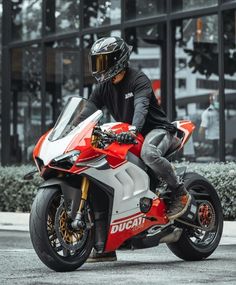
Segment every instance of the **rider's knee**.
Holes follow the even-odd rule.
[[[158,163],[157,162],[161,157],[162,156],[161,152],[157,149],[154,150],[150,147],[144,147],[141,152],[141,157],[144,162],[146,165],[150,165],[154,163]]]

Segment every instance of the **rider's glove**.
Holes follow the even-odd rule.
[[[136,126],[130,125],[128,128],[128,130],[134,134],[135,136],[137,132],[137,130]]]
[[[135,135],[131,132],[123,132],[117,135],[117,140],[119,143],[130,144],[135,143]]]

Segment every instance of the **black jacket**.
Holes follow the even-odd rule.
[[[170,123],[161,107],[159,106],[151,86],[151,82],[143,72],[130,68],[128,68],[122,81],[117,84],[114,84],[110,81],[104,83],[98,84],[88,100],[93,103],[99,109],[105,106],[117,122],[125,122],[130,124],[136,126],[137,130],[145,136],[150,131],[157,128],[163,128],[174,134],[176,128]]]

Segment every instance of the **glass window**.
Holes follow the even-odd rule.
[[[35,39],[41,36],[42,26],[42,0],[34,1],[36,0],[11,0],[12,25],[12,38],[15,40],[28,40]]]
[[[2,109],[2,104],[1,100],[2,96],[1,92],[2,90],[2,33],[0,33],[0,114]],[[0,0],[0,31],[2,31],[2,0]],[[1,126],[0,128],[0,163],[1,161]],[[2,124],[2,119],[0,115],[0,127]]]
[[[203,8],[218,5],[218,0],[172,0],[172,10],[174,11],[178,11],[193,10],[197,8]]]
[[[84,2],[84,14],[83,19],[85,28],[90,27],[97,27],[107,25],[117,24],[120,23],[121,19],[121,7],[120,0],[87,0],[85,1]]]
[[[166,0],[145,0],[147,1],[139,0],[128,0],[130,1],[125,1],[125,19],[127,20],[145,18],[155,16],[162,14],[166,12]]]
[[[186,145],[183,151],[183,156],[196,161],[213,161],[218,160],[219,140],[219,105],[218,82],[219,78],[218,73],[218,17],[215,15],[191,19],[182,20],[175,23],[175,41],[176,45],[175,50],[176,63],[175,70],[175,90],[176,112],[176,119],[180,120],[185,119],[190,119],[195,123],[196,127],[193,136]]]
[[[224,30],[224,54],[225,76],[225,123],[226,131],[225,135],[226,141],[225,149],[226,153],[226,160],[236,160],[236,127],[235,129],[236,121],[236,76],[235,78],[236,72],[236,33],[235,35],[236,29],[236,10],[230,10],[223,13],[223,18]]]
[[[11,126],[10,130],[11,134],[11,148],[10,146],[11,154],[11,163],[18,163],[27,162],[32,160],[32,153],[36,142],[40,136],[41,132],[41,50],[38,44],[24,48],[16,48],[12,50],[11,61],[11,91],[12,95],[11,110]]]
[[[131,67],[141,70],[146,74],[151,81],[154,92],[159,103],[165,108],[165,100],[166,96],[162,96],[165,91],[165,81],[163,77],[163,68],[164,64],[163,61],[164,59],[163,54],[166,50],[165,45],[165,24],[156,24],[154,25],[150,25],[134,28],[130,28],[125,31],[125,36],[126,40],[129,45],[133,46],[133,50],[130,59],[130,63]],[[161,95],[163,100],[161,101]]]
[[[80,1],[81,0],[56,0],[54,1],[50,0],[46,0],[46,33],[50,34],[51,33],[55,33],[66,32],[79,29],[80,25],[79,19]]]
[[[46,127],[50,128],[51,126],[56,120],[62,108],[67,101],[71,95],[79,95],[79,87],[80,61],[79,50],[80,42],[78,38],[74,38],[72,39],[68,39],[47,43],[46,48]]]

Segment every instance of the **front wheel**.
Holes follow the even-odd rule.
[[[167,245],[174,254],[183,260],[196,261],[206,258],[212,254],[219,244],[222,235],[223,227],[223,217],[221,204],[215,189],[209,181],[200,175],[195,173],[186,173],[184,177],[184,183],[186,188],[194,197],[197,203],[197,214],[195,223],[198,227],[193,227],[176,222],[176,226],[184,228],[180,238],[177,242],[168,244]]]
[[[75,231],[70,226],[71,222],[66,211],[62,194],[59,188],[53,187],[40,189],[37,195],[32,206],[30,217],[30,235],[33,246],[38,256],[45,265],[56,271],[71,271],[76,269],[84,263],[88,257],[94,244],[94,230],[92,226],[90,229],[85,228]],[[87,205],[84,215],[92,222],[92,212]]]

